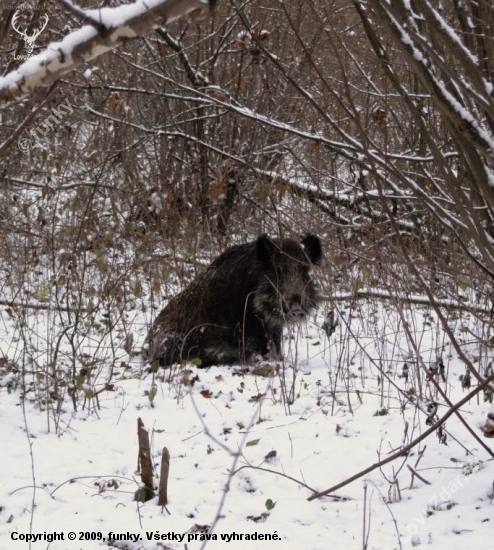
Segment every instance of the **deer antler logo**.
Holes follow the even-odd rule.
[[[41,28],[34,30],[33,34],[30,37],[25,31],[21,31],[17,26],[18,20],[20,16],[20,12],[16,11],[13,16],[12,22],[12,26],[17,33],[20,34],[24,41],[25,41],[27,53],[31,54],[34,48],[35,42],[38,37],[45,28],[48,22],[49,18],[47,14],[44,14],[41,20],[42,24]]]

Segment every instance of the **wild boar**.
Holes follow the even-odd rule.
[[[169,302],[157,317],[147,336],[144,351],[145,357],[152,363],[166,367],[178,362],[191,361],[202,367],[232,364],[249,363],[258,358],[280,358],[283,325],[304,321],[319,302],[319,295],[310,274],[311,266],[320,262],[323,253],[319,237],[308,234],[302,241],[302,245],[292,239],[271,239],[265,234],[258,237],[256,241],[230,247],[214,260],[210,266]]]

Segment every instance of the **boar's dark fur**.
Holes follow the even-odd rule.
[[[258,356],[275,358],[280,356],[283,325],[305,320],[309,312],[317,306],[319,299],[315,285],[310,276],[310,264],[317,264],[322,256],[321,244],[318,237],[307,235],[302,241],[302,246],[293,239],[271,239],[266,235],[261,235],[256,241],[228,248],[182,292],[173,298],[157,317],[147,337],[144,350],[145,356],[151,363],[157,362],[160,366],[168,366],[178,362],[192,360],[202,367],[218,364],[229,364],[250,362]]]

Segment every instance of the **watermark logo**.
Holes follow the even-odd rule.
[[[61,103],[56,107],[51,109],[51,114],[44,119],[41,124],[30,130],[30,134],[32,139],[28,138],[20,138],[17,142],[18,148],[23,152],[27,152],[33,149],[34,145],[39,142],[58,126],[65,115],[73,112],[73,109],[68,99]]]
[[[22,6],[14,13],[11,24],[14,30],[21,36],[25,43],[26,47],[27,55],[23,56],[16,56],[15,59],[26,59],[36,57],[32,55],[36,40],[48,24],[49,18],[47,14],[43,14],[40,20],[38,28],[34,28],[31,35],[27,33],[28,29],[23,30],[20,28],[21,20],[21,12],[27,9]]]

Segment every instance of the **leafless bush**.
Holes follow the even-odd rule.
[[[0,216],[0,288],[22,343],[11,353],[43,401],[57,412],[68,397],[76,408],[87,402],[96,407],[98,391],[111,382],[111,376],[101,377],[102,363],[119,364],[118,342],[129,342],[137,319],[149,325],[162,304],[228,244],[247,241],[260,232],[297,237],[308,230],[321,236],[325,243],[326,263],[317,274],[331,309],[350,302],[350,310],[340,311],[341,329],[329,345],[338,348],[339,363],[329,365],[329,383],[334,400],[355,407],[360,399],[347,369],[357,357],[349,341],[372,337],[383,343],[371,358],[383,408],[388,407],[385,385],[396,383],[397,372],[408,363],[408,391],[421,398],[438,394],[427,377],[429,364],[440,361],[445,342],[450,342],[467,367],[465,376],[481,383],[489,369],[493,271],[492,228],[492,85],[492,6],[470,2],[438,11],[429,1],[389,4],[340,0],[281,3],[276,9],[254,2],[230,1],[220,3],[212,19],[185,19],[135,41],[63,78],[33,109],[24,101],[4,113],[0,133],[3,144]],[[421,301],[437,319],[435,345],[427,359],[420,358],[419,327],[406,328],[414,320],[407,306]],[[380,310],[407,339],[401,342],[369,325],[369,310],[359,305],[365,298],[386,302]],[[45,43],[58,37],[59,28],[75,29],[74,15],[59,9],[51,15]],[[71,108],[43,139],[33,139],[57,106],[67,101]],[[287,403],[295,399],[299,368],[295,361],[284,382]],[[0,54],[9,70],[16,66],[11,57],[13,36],[7,33]],[[83,342],[97,334],[96,352],[87,357]],[[475,342],[480,360],[474,362],[465,351],[467,341]],[[36,308],[45,308],[46,329],[37,321]],[[462,321],[466,311],[474,318],[473,328]],[[396,361],[399,366],[391,377],[389,370]],[[459,327],[464,342],[450,326]]]

